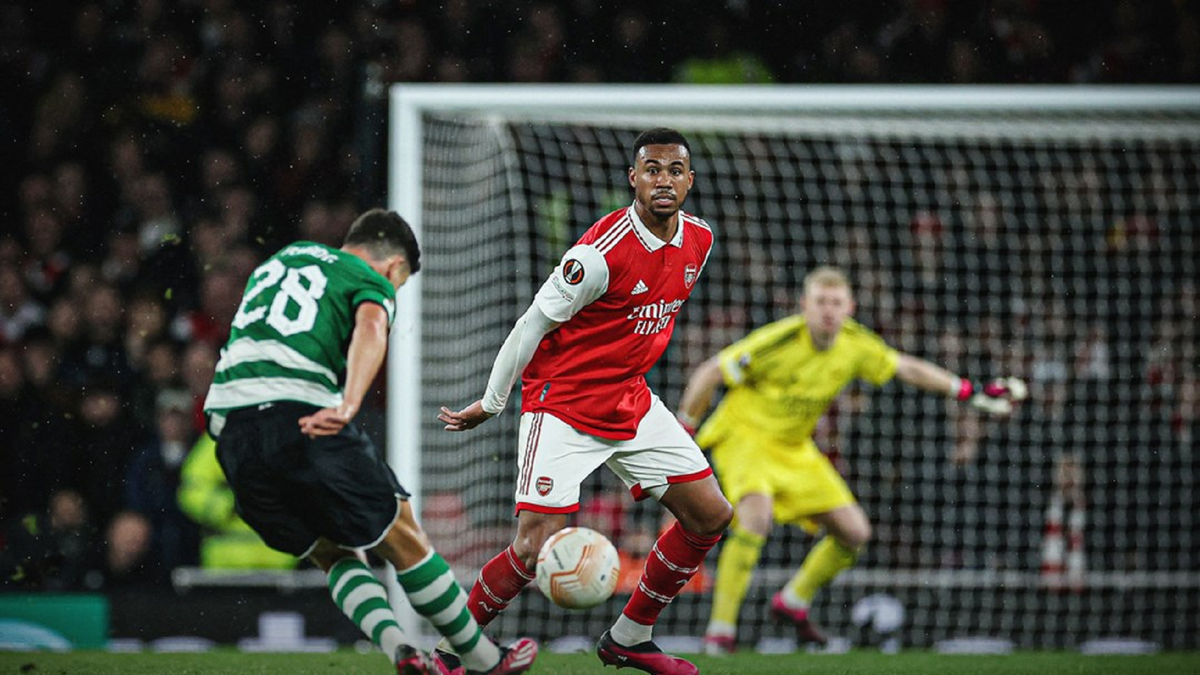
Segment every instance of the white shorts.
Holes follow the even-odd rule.
[[[578,511],[581,483],[603,463],[619,477],[637,500],[652,496],[660,497],[667,485],[702,479],[712,474],[712,470],[696,443],[657,396],[653,396],[651,407],[639,424],[635,438],[627,440],[611,440],[580,432],[548,412],[524,413],[520,419],[518,462],[519,471],[515,495],[516,511],[528,510],[540,513],[569,513]]]

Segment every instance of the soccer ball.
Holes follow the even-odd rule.
[[[605,536],[594,530],[583,527],[568,527],[557,532],[548,539],[542,547],[536,560],[536,581],[543,594],[559,606],[568,609],[586,609],[602,603],[612,595],[618,581],[620,563],[617,550]]]

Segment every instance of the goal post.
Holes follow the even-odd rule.
[[[856,565],[817,597],[813,612],[832,633],[855,642],[931,646],[965,638],[1002,639],[1021,647],[1073,647],[1113,637],[1175,648],[1200,648],[1193,624],[1200,607],[1200,502],[1196,489],[1200,408],[1200,316],[1200,87],[800,87],[394,85],[390,91],[389,206],[410,221],[423,248],[423,269],[401,290],[388,365],[388,456],[432,540],[466,584],[511,538],[519,391],[506,412],[470,433],[445,433],[436,419],[438,406],[463,407],[480,396],[497,349],[561,253],[601,215],[633,200],[624,178],[635,133],[653,125],[679,128],[692,141],[696,185],[685,208],[713,224],[717,240],[711,261],[678,321],[670,348],[647,379],[672,408],[692,367],[757,326],[793,313],[803,274],[820,264],[838,264],[852,277],[860,320],[897,348],[976,378],[1015,374],[1030,380],[1032,397],[1010,420],[982,420],[961,406],[901,385],[849,387],[819,426],[817,443],[831,455],[875,525],[875,536]],[[772,532],[741,613],[742,639],[761,634],[769,651],[790,634],[768,618],[766,600],[794,571],[815,540],[793,527]],[[579,522],[606,531],[633,560],[659,527],[657,507],[633,504],[614,477],[602,470],[585,485]],[[533,588],[493,624],[499,636],[599,635],[620,610],[626,594],[582,615],[556,609]],[[658,634],[694,639],[702,633],[711,602],[703,580],[664,611]],[[902,608],[903,622],[889,629],[874,619],[882,606]]]

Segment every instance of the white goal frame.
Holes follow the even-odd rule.
[[[777,118],[781,115],[846,111],[874,113],[1048,113],[1076,111],[1115,112],[1145,110],[1192,112],[1200,110],[1200,87],[1132,86],[768,86],[612,85],[395,84],[389,90],[388,207],[403,216],[411,225],[419,241],[423,241],[423,124],[426,113],[505,117],[505,113],[537,120],[606,119],[615,124],[636,120],[672,125],[677,113],[720,116],[752,111]],[[421,343],[422,276],[417,274],[400,290],[388,361],[387,435],[389,463],[412,496],[410,501],[419,520],[421,515],[422,421],[437,411],[421,409],[422,358]],[[952,573],[931,572],[911,581],[922,585],[958,585]],[[1105,135],[1107,130],[1066,118],[1060,123],[1067,133]],[[1200,585],[1195,575],[1175,574],[1171,580],[1155,579],[1155,583],[1177,583],[1191,588]],[[408,631],[420,625],[409,609]],[[1006,584],[1036,583],[1022,578],[1011,578]],[[1115,587],[1130,583],[1128,579],[1111,579]],[[857,570],[845,576],[870,575],[869,571]]]
[[[981,86],[818,86],[568,85],[470,85],[398,84],[390,88],[388,193],[388,208],[404,216],[422,241],[423,113],[430,112],[502,113],[509,111],[542,118],[568,117],[574,115],[647,118],[651,113],[633,111],[659,110],[668,101],[672,109],[698,113],[726,113],[752,110],[765,113],[850,111],[911,112],[1045,112],[1094,109],[1098,111],[1141,110],[1200,110],[1200,87],[1117,86],[1113,87]],[[435,413],[420,410],[420,398],[410,394],[421,387],[421,274],[416,275],[400,290],[387,367],[392,394],[387,400],[389,462],[411,494],[414,513],[421,514],[421,416]]]

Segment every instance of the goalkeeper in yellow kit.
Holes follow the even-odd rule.
[[[932,363],[894,350],[873,332],[852,320],[854,304],[848,279],[839,269],[821,266],[805,277],[801,314],[766,325],[726,348],[699,366],[689,380],[677,413],[682,424],[692,432],[709,408],[714,391],[723,381],[727,391],[719,406],[695,434],[699,446],[709,450],[724,493],[735,508],[735,520],[719,557],[712,613],[705,637],[705,651],[711,654],[729,653],[736,644],[736,620],[762,547],[775,522],[798,525],[815,535],[822,527],[826,533],[812,549],[792,580],[770,600],[773,615],[795,625],[800,641],[824,644],[825,637],[808,616],[808,607],[818,590],[851,565],[871,535],[871,525],[848,486],[811,438],[817,422],[845,385],[858,378],[880,386],[894,377],[922,389],[963,400],[988,413],[1002,416],[1011,412],[1013,402],[1026,396],[1024,382],[1008,377],[980,387]]]

